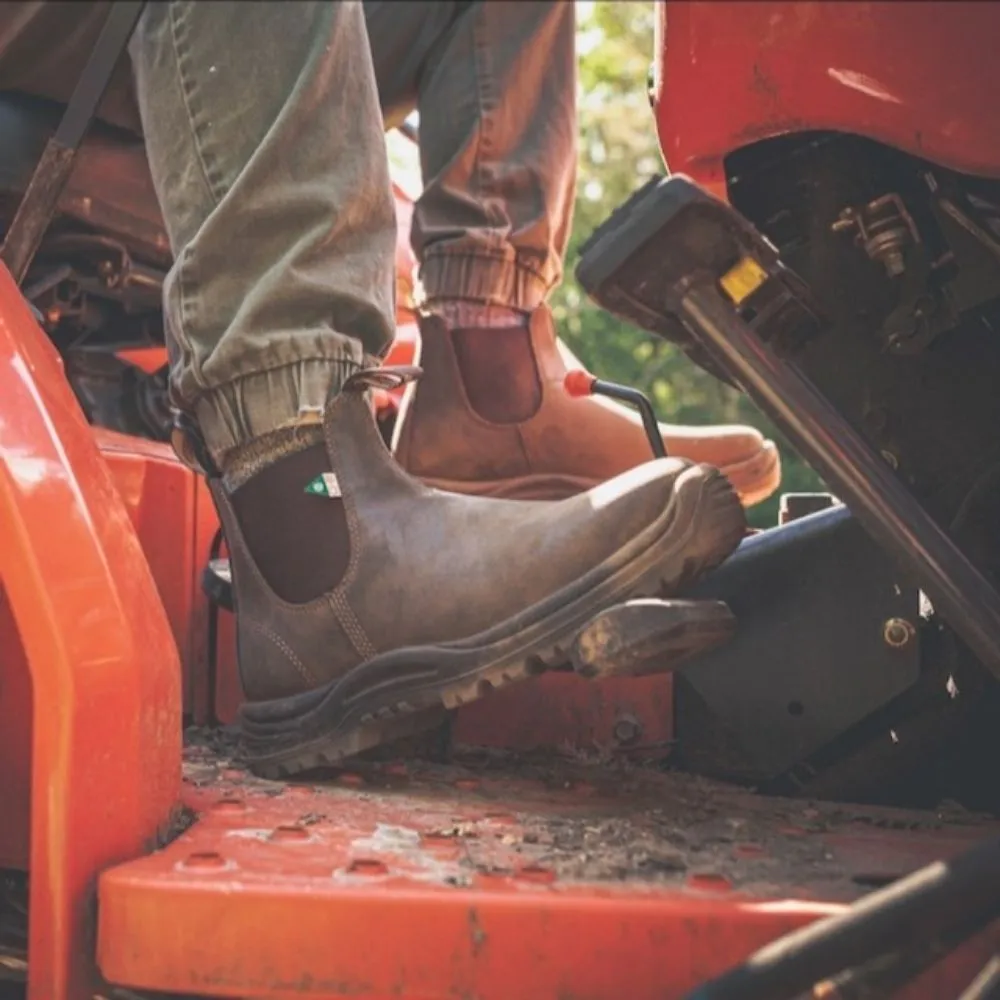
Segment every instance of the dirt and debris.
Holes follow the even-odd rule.
[[[315,793],[297,821],[303,826],[338,823],[350,801],[377,806],[388,814],[403,815],[419,838],[458,847],[460,868],[469,874],[504,874],[527,870],[551,873],[559,883],[626,883],[653,887],[683,886],[764,896],[793,896],[849,900],[931,861],[958,839],[969,843],[996,830],[977,816],[946,808],[941,814],[766,797],[745,789],[681,773],[602,758],[591,761],[558,759],[549,754],[521,755],[492,750],[456,755],[447,764],[398,755],[395,760],[354,760],[340,769],[306,775],[296,784]],[[185,778],[192,787],[208,790],[231,783],[244,793],[279,797],[295,785],[255,778],[240,767],[232,732],[189,738]]]
[[[173,809],[169,818],[157,832],[154,848],[161,848],[167,845],[179,837],[197,821],[197,813],[185,805],[179,805]]]

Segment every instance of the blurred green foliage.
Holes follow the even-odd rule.
[[[585,365],[597,375],[637,387],[649,395],[662,421],[682,424],[745,423],[759,428],[779,445],[784,465],[782,492],[806,492],[824,489],[819,479],[789,447],[765,416],[744,396],[722,384],[692,363],[676,347],[634,328],[603,312],[590,302],[573,278],[580,246],[601,222],[651,176],[664,173],[647,92],[647,76],[653,56],[653,3],[628,0],[578,4],[580,155],[575,217],[562,286],[553,294],[552,305],[561,335]],[[778,496],[750,511],[750,519],[758,528],[776,524]]]

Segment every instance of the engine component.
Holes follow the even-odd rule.
[[[902,275],[906,268],[905,252],[907,248],[921,242],[919,233],[899,194],[891,193],[877,198],[861,208],[846,208],[831,229],[835,232],[854,232],[858,243],[870,258],[881,263],[890,278]]]
[[[794,357],[796,365],[869,443],[882,454],[943,528],[948,526],[981,473],[1000,462],[1000,441],[992,430],[1000,420],[1000,397],[994,389],[1000,377],[1000,265],[996,256],[940,207],[939,198],[946,198],[988,231],[1000,218],[1000,182],[953,173],[857,136],[811,133],[761,143],[733,153],[727,160],[731,204],[776,246],[783,262],[806,281],[829,319],[829,328]],[[920,242],[907,245],[905,273],[897,279],[888,278],[884,267],[842,235],[832,231],[846,205],[866,206],[890,191],[897,194],[920,234]],[[1000,518],[1000,505],[995,505],[993,519]]]

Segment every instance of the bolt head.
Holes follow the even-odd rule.
[[[620,744],[628,744],[633,743],[638,740],[642,733],[642,727],[638,720],[631,715],[619,717],[616,721],[613,728],[613,735],[615,740]]]
[[[227,867],[227,862],[218,852],[207,851],[191,853],[183,862],[183,866],[188,869],[219,869]]]
[[[894,648],[902,648],[909,644],[916,635],[916,628],[908,621],[901,618],[891,618],[884,623],[883,632],[883,637],[886,644]]]
[[[883,256],[883,263],[888,276],[891,277],[897,277],[903,274],[906,268],[903,254],[897,250],[890,250]]]

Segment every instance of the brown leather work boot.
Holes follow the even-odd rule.
[[[241,713],[245,748],[252,769],[266,776],[282,776],[329,763],[420,728],[421,719],[454,707],[565,661],[565,651],[579,628],[602,609],[632,596],[668,595],[724,560],[743,537],[746,518],[731,485],[716,469],[675,459],[651,461],[590,491],[560,502],[516,502],[436,492],[408,475],[392,458],[379,436],[365,389],[385,377],[385,370],[356,373],[326,410],[323,443],[280,459],[230,494],[219,480],[212,483],[230,551],[241,676],[248,702]]]
[[[509,358],[492,377],[498,393],[506,392],[513,382],[535,384],[536,406],[519,419],[507,420],[485,418],[470,399],[459,338],[509,338],[510,330],[450,331],[435,314],[422,316],[419,362],[425,375],[407,390],[394,437],[394,454],[407,471],[434,487],[455,492],[516,499],[563,499],[622,473],[653,457],[638,414],[623,405],[599,396],[572,398],[562,387],[567,371],[580,365],[566,346],[556,339],[549,309],[541,306],[531,317],[529,354],[519,362]],[[681,427],[660,424],[668,456],[720,467],[747,506],[761,502],[779,488],[780,462],[776,447],[753,428],[743,426]],[[523,399],[532,387],[521,384],[514,387]],[[479,365],[489,368],[488,355]]]

